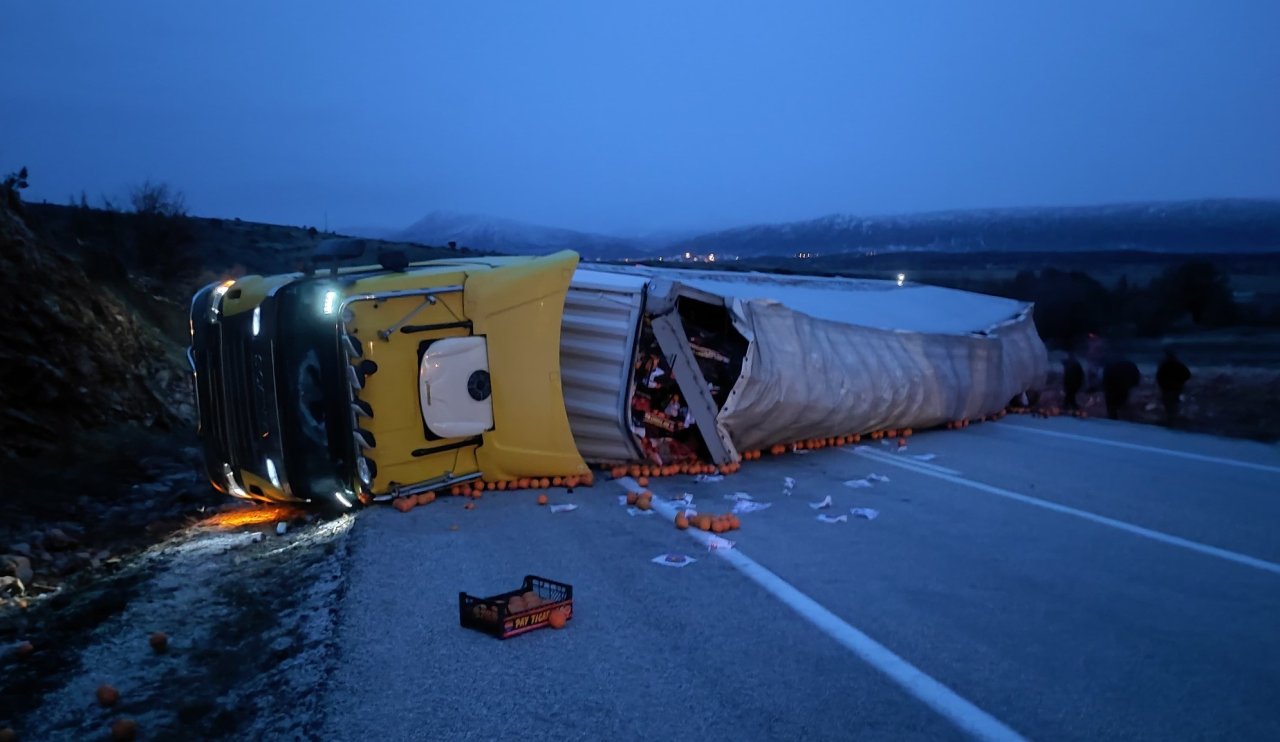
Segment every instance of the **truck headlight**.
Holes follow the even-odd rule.
[[[322,310],[325,315],[332,315],[336,313],[338,308],[340,295],[336,290],[328,290],[324,295]]]

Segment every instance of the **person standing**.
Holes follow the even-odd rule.
[[[1072,352],[1062,361],[1063,373],[1064,409],[1069,410],[1078,410],[1077,396],[1084,384],[1085,374],[1083,367]]]
[[[1164,359],[1157,368],[1156,380],[1161,392],[1166,418],[1166,424],[1172,424],[1178,417],[1181,397],[1184,387],[1191,377],[1188,367],[1179,360],[1172,349],[1166,349]]]
[[[1128,360],[1118,360],[1107,364],[1103,369],[1102,382],[1106,407],[1109,418],[1118,419],[1119,411],[1127,404],[1131,390],[1140,383],[1141,375],[1136,364]]]

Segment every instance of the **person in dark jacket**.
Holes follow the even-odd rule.
[[[1064,409],[1069,410],[1078,410],[1077,396],[1084,384],[1085,374],[1083,367],[1072,352],[1062,361],[1063,373]]]
[[[1107,364],[1103,369],[1102,382],[1106,407],[1108,415],[1111,419],[1118,419],[1119,410],[1127,404],[1131,390],[1140,383],[1141,375],[1137,366],[1130,360],[1118,360]]]
[[[1162,393],[1163,403],[1166,415],[1166,422],[1171,423],[1178,417],[1181,395],[1186,384],[1192,376],[1188,367],[1179,360],[1172,349],[1166,349],[1164,359],[1157,368],[1156,381]]]

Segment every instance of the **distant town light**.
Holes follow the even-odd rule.
[[[904,286],[906,275],[903,273],[899,273],[897,276],[897,284],[899,287]]]
[[[715,253],[710,253],[707,258],[708,262],[714,262],[716,261],[716,257]]]
[[[684,257],[686,260],[691,259],[692,255],[691,252],[686,251],[684,254]]]

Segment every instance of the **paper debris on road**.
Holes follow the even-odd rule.
[[[783,485],[785,489],[791,489],[795,487],[796,481],[793,477],[784,477],[783,481]]]
[[[869,488],[873,485],[870,480],[866,478],[858,479],[845,481],[844,485],[851,488]]]
[[[673,553],[671,554],[662,554],[655,557],[651,560],[653,563],[669,567],[683,567],[696,561],[697,560],[686,555]]]
[[[618,501],[619,505],[623,505],[623,506],[627,505],[627,495],[618,495]]]
[[[816,517],[820,522],[829,523],[842,523],[848,521],[848,515],[842,514],[838,516],[834,516],[826,514],[821,514]]]
[[[814,509],[826,509],[832,507],[832,499],[830,495],[828,495],[821,501],[809,503],[809,506]]]
[[[719,482],[723,480],[725,476],[717,474],[713,475],[700,474],[695,477],[695,482],[702,483],[710,483]]]
[[[749,501],[754,499],[751,495],[745,492],[736,492],[732,495],[728,494],[724,495],[724,499],[735,501],[740,501],[745,500]]]
[[[629,515],[634,516],[641,515],[650,516],[655,514],[655,511],[651,510],[642,510],[636,507],[628,507],[627,511]]]
[[[913,459],[925,462],[931,461],[936,458],[936,455],[931,453],[926,454],[912,455]]]
[[[554,504],[549,506],[550,512],[555,513],[567,512],[572,511],[578,508],[578,504]]]
[[[849,511],[856,518],[861,518],[869,520],[874,520],[879,514],[878,510],[871,508],[854,508]]]
[[[886,483],[890,481],[888,477],[880,474],[871,473],[867,477],[867,479],[876,482]]]
[[[709,535],[706,541],[709,551],[713,551],[719,549],[732,549],[736,542],[728,540],[716,535]]]
[[[738,500],[731,510],[735,514],[744,514],[758,511],[766,509],[770,507],[772,503],[765,503],[748,500]]]
[[[886,438],[881,438],[880,442],[882,446],[888,446],[892,445],[890,440]]]
[[[793,449],[792,452],[797,455],[806,455],[812,453],[812,451],[807,449]]]

